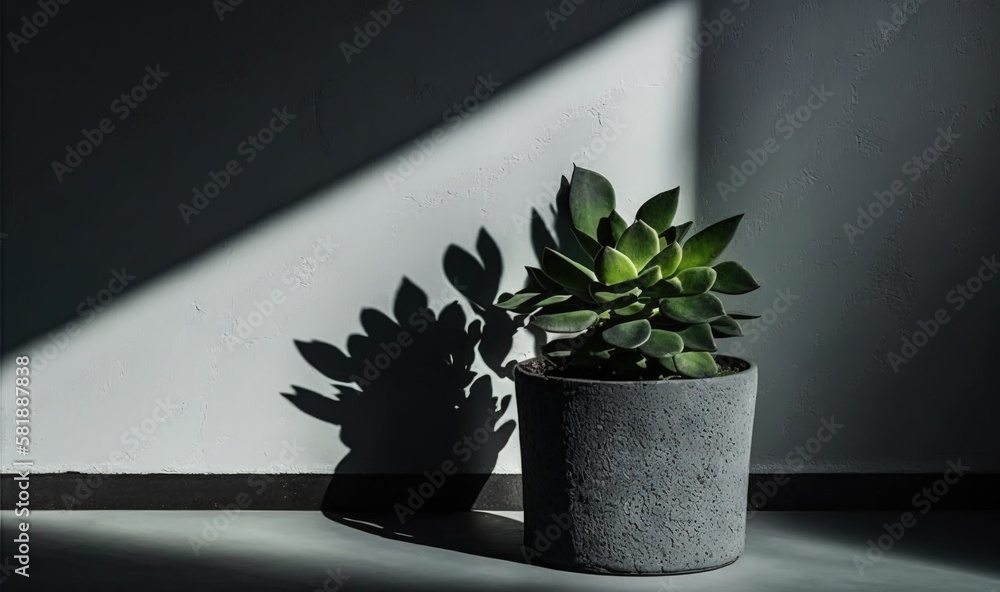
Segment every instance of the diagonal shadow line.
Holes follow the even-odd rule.
[[[260,124],[249,116],[242,122],[232,116],[240,107],[209,93],[203,93],[214,104],[183,122],[159,121],[144,135],[131,132],[129,147],[117,149],[112,163],[98,169],[81,167],[72,190],[90,195],[86,203],[64,200],[66,188],[35,163],[7,167],[13,154],[6,148],[14,141],[46,136],[47,127],[30,121],[31,136],[16,130],[0,148],[8,175],[3,180],[5,208],[16,206],[17,232],[4,239],[4,333],[0,348],[5,353],[75,318],[79,303],[105,288],[108,270],[124,266],[139,279],[134,287],[171,271],[219,243],[267,221],[273,214],[314,197],[324,188],[364,168],[370,161],[396,150],[438,126],[449,103],[475,89],[474,78],[450,81],[437,107],[419,101],[406,105],[403,121],[375,128],[347,121],[336,145],[336,165],[324,157],[319,165],[313,153],[301,149],[302,142],[274,143],[268,161],[254,174],[266,178],[294,171],[294,179],[280,187],[294,188],[291,193],[276,196],[262,186],[249,188],[238,202],[217,201],[194,226],[178,230],[176,186],[162,182],[163,145],[186,136],[185,149],[175,151],[171,169],[198,171],[187,186],[204,182],[206,167],[229,158],[228,138],[240,137]],[[524,36],[521,51],[495,54],[461,8],[429,5],[425,21],[445,27],[464,19],[463,29],[449,28],[437,36],[420,27],[399,27],[398,39],[383,35],[380,52],[409,52],[421,43],[409,43],[415,34],[423,43],[431,38],[452,39],[471,48],[465,62],[479,58],[482,70],[506,77],[502,93],[538,75],[542,69],[616,29],[664,0],[639,0],[615,13],[600,4],[588,4],[552,31],[545,30],[544,6],[496,5],[488,28],[537,32]],[[268,70],[288,83],[268,83],[258,92],[229,92],[228,99],[269,96],[275,104],[296,100],[275,90],[304,86],[307,72],[295,72],[271,58]],[[307,65],[318,60],[318,52],[305,52],[330,36],[327,28],[318,28],[289,38]],[[92,22],[107,22],[103,10],[121,10],[89,6],[73,23],[81,28],[64,32],[68,45]],[[196,73],[202,57],[188,55],[191,39],[183,39],[184,49],[168,47],[156,55],[180,57]],[[45,59],[63,59],[41,48],[16,64],[44,71]],[[266,31],[274,15],[243,10],[254,32]],[[369,66],[369,79],[383,81],[410,77],[413,72],[378,72]],[[371,112],[369,98],[350,92],[345,98],[361,113]],[[338,7],[338,22],[331,25],[350,30],[352,14],[368,14]],[[168,11],[157,20],[164,29],[183,21],[182,14]],[[311,85],[307,103],[317,108],[325,94]],[[15,199],[18,187],[31,186],[33,199]],[[227,39],[206,40],[197,42],[212,56],[212,43],[228,43]],[[31,74],[29,70],[5,71],[6,80]],[[124,195],[144,194],[142,209]],[[48,134],[62,142],[66,133],[62,126]],[[372,130],[380,130],[380,141],[366,140]],[[56,199],[64,217],[51,216]],[[152,97],[147,105],[168,100],[169,90],[162,98]],[[352,80],[360,70],[346,70],[345,80]],[[186,80],[188,89],[197,89],[197,78]],[[129,169],[129,179],[109,176]],[[132,84],[122,68],[121,85]],[[13,290],[11,286],[34,286],[35,290]],[[67,245],[88,245],[88,249],[66,249]],[[152,185],[135,184],[146,177]],[[359,151],[357,144],[371,145]],[[353,112],[340,106],[340,113]]]

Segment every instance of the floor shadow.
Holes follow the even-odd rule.
[[[814,513],[777,513],[788,525],[788,529],[814,536],[821,535],[824,539],[838,540],[856,547],[859,559],[870,561],[881,554],[916,557],[925,560],[987,572],[993,576],[1000,576],[1000,512],[967,512],[931,511],[921,515],[924,505],[910,509],[911,518],[906,518],[909,527],[902,526],[904,512]],[[871,551],[870,545],[882,546]]]
[[[394,516],[381,513],[351,512],[324,512],[324,516],[338,523],[384,538],[518,563],[527,563],[523,549],[523,522],[494,514],[478,512],[466,512],[417,514],[401,522]]]

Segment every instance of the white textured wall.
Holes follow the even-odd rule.
[[[336,436],[338,428],[305,415],[279,395],[296,385],[331,394],[328,380],[313,370],[292,344],[294,340],[322,340],[343,348],[349,334],[361,331],[358,315],[365,306],[389,312],[398,283],[405,274],[428,293],[433,307],[461,297],[448,285],[440,264],[445,250],[452,242],[472,251],[481,226],[497,240],[506,262],[503,289],[516,290],[521,280],[520,265],[534,263],[528,233],[512,224],[512,215],[526,215],[532,199],[571,170],[570,156],[587,146],[577,161],[605,173],[617,187],[622,210],[631,213],[643,199],[676,183],[691,189],[695,181],[697,67],[677,68],[671,58],[695,31],[698,13],[692,2],[675,2],[652,11],[506,89],[457,127],[448,126],[434,154],[401,185],[390,190],[385,174],[396,172],[399,154],[390,154],[361,171],[174,270],[129,291],[95,316],[87,317],[55,359],[32,371],[32,455],[36,472],[330,472],[348,451]],[[12,471],[13,452],[12,358],[2,360],[3,472]],[[241,337],[238,324],[278,291],[280,302],[252,335]],[[520,471],[516,432],[497,462],[496,473]],[[617,126],[623,130],[604,151],[594,140]],[[327,258],[314,264],[307,259],[328,244],[336,246]],[[18,349],[21,354],[51,343],[46,336]],[[530,356],[530,345],[524,338],[515,346],[515,357]],[[302,450],[280,456],[290,442]],[[226,199],[239,200],[237,189],[229,188]],[[695,213],[688,204],[679,214],[690,218]],[[499,391],[513,391],[507,381]]]

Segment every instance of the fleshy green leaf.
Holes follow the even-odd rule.
[[[598,280],[607,285],[611,285],[637,278],[638,274],[636,267],[629,258],[624,254],[612,247],[603,247],[595,259],[595,271]]]
[[[588,355],[593,357],[599,360],[606,360],[610,359],[613,349],[607,349],[609,350],[590,351],[586,352]]]
[[[647,305],[641,302],[636,301],[621,307],[612,310],[613,316],[622,317],[634,316],[642,312],[647,309]]]
[[[641,220],[653,228],[658,236],[670,227],[677,209],[680,187],[675,188],[658,194],[646,201],[639,209],[636,215],[636,220]]]
[[[711,290],[718,292],[728,294],[743,294],[757,289],[761,286],[753,277],[748,270],[738,263],[733,261],[727,261],[715,265],[713,268],[717,273],[717,277]]]
[[[574,333],[586,330],[595,324],[598,320],[598,316],[596,312],[589,310],[581,310],[550,314],[536,315],[531,318],[530,324],[546,331],[557,333]]]
[[[595,339],[587,339],[582,345],[578,345],[576,350],[580,353],[595,357],[599,359],[607,360],[615,350],[614,346],[609,345],[601,340]]]
[[[707,293],[699,295],[669,298],[665,298],[660,301],[660,311],[666,316],[677,321],[688,323],[701,323],[713,320],[725,314],[722,302],[714,295]]]
[[[681,284],[682,288],[681,295],[693,295],[702,294],[709,291],[716,281],[716,271],[710,267],[694,267],[680,271],[675,277]]]
[[[621,215],[613,211],[610,215],[602,219],[599,223],[597,233],[597,239],[601,246],[615,246],[624,231],[628,225],[626,221]]]
[[[532,301],[537,301],[541,295],[538,293],[526,292],[510,295],[508,294],[506,298],[502,296],[495,305],[500,308],[506,310],[516,310],[528,303]],[[538,306],[532,306],[533,311]]]
[[[592,239],[597,240],[597,230],[601,219],[610,215],[615,210],[615,198],[613,189],[609,181],[601,175],[593,171],[575,166],[572,175],[569,196],[569,206],[571,218],[574,227]]]
[[[547,291],[557,293],[561,291],[561,287],[559,283],[553,280],[549,277],[540,269],[532,267],[525,267],[531,279],[534,283],[536,288]]]
[[[568,358],[573,352],[572,339],[556,339],[542,346],[542,354],[549,358]]]
[[[690,378],[706,378],[715,376],[718,372],[718,368],[713,358],[709,353],[701,352],[686,352],[675,355],[673,359],[678,373]]]
[[[612,375],[624,377],[627,379],[642,373],[646,366],[646,358],[637,352],[628,350],[619,350],[611,359],[609,364],[604,368],[610,368]]]
[[[592,346],[596,345],[603,348],[609,356],[612,347],[597,340],[589,340],[581,344],[574,338],[564,338],[560,339],[555,339],[542,346],[542,352],[545,356],[558,362],[564,362],[571,357],[577,357],[583,354],[596,354]]]
[[[660,357],[659,360],[662,366],[671,372],[678,373],[674,360],[674,356],[668,356],[664,357]]]
[[[587,235],[581,231],[573,227],[572,231],[579,244],[591,259],[593,259],[599,251],[602,245],[596,240]]]
[[[717,347],[709,323],[699,323],[690,326],[679,332],[684,344],[685,351],[708,352],[716,351]]]
[[[693,221],[688,221],[676,227],[676,236],[675,240],[679,242],[683,240],[693,225]]]
[[[647,269],[642,271],[635,280],[630,280],[626,285],[634,282],[635,285],[642,288],[648,288],[654,285],[662,279],[662,274],[659,268],[653,268]]]
[[[743,215],[742,213],[714,224],[697,233],[684,243],[682,251],[682,258],[679,269],[710,265],[723,251],[733,237]]]
[[[681,242],[688,232],[693,224],[692,220],[677,226],[672,226],[660,234],[665,239],[667,243],[677,242]]]
[[[539,308],[561,303],[565,302],[571,299],[573,297],[570,295],[554,295],[545,297],[538,301],[535,305]]]
[[[572,354],[570,359],[575,366],[594,367],[600,367],[604,366],[610,357],[610,351],[604,352],[597,351],[593,352],[589,351],[577,351]]]
[[[651,327],[649,321],[645,319],[631,321],[612,326],[602,332],[602,337],[604,341],[617,347],[628,349],[634,349],[644,344],[650,336],[651,332]]]
[[[597,278],[592,271],[554,250],[548,247],[543,251],[542,267],[546,275],[565,287],[575,290],[585,291],[591,280],[596,282]]]
[[[713,334],[717,337],[738,337],[743,336],[742,328],[739,325],[731,316],[727,315],[714,320],[710,323]]]
[[[611,289],[598,282],[593,282],[589,288],[589,292],[594,301],[600,304],[606,304],[616,300],[631,296],[637,297],[641,294],[641,290],[637,287],[627,290],[623,290]]]
[[[653,257],[646,265],[646,270],[657,265],[660,269],[663,277],[668,278],[673,275],[681,260],[682,250],[679,244],[675,242],[669,244]]]
[[[659,358],[667,356],[672,356],[679,353],[683,350],[684,344],[681,336],[674,332],[657,329],[652,329],[649,338],[639,349],[643,353],[649,356]]]
[[[610,286],[605,285],[599,282],[592,283],[590,287],[590,297],[596,302],[609,302],[615,299],[612,295],[620,295],[633,292],[639,293],[635,288],[645,289],[649,288],[657,284],[662,278],[659,269],[655,267],[643,271],[636,278]],[[597,300],[596,293],[602,293],[603,300]]]
[[[619,251],[626,255],[634,264],[637,269],[643,269],[648,262],[659,252],[659,243],[656,231],[643,221],[639,220],[627,228],[622,234],[615,247]]]
[[[660,282],[648,290],[648,294],[655,298],[668,298],[681,296],[682,288],[680,281],[676,278],[670,278]]]

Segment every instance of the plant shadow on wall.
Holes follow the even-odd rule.
[[[332,397],[298,386],[281,395],[309,416],[340,427],[340,438],[350,451],[338,464],[321,504],[326,518],[387,538],[521,562],[522,523],[490,514],[470,512],[514,431],[514,419],[503,420],[513,396],[497,392],[514,387],[509,380],[495,386],[492,376],[472,370],[477,357],[496,376],[509,377],[514,362],[503,364],[510,353],[515,332],[524,326],[524,320],[491,305],[498,297],[503,265],[498,245],[484,228],[477,238],[475,255],[456,245],[448,246],[443,259],[443,269],[452,287],[460,293],[477,318],[470,320],[457,300],[440,307],[419,287],[404,276],[396,293],[391,314],[365,308],[359,317],[365,334],[348,336],[345,352],[330,343],[295,341],[295,346],[310,365],[334,382]],[[557,226],[552,234],[534,209],[518,230],[530,227],[532,246],[539,258],[544,248],[573,243],[569,229]],[[566,199],[568,182],[564,179],[557,201]]]

